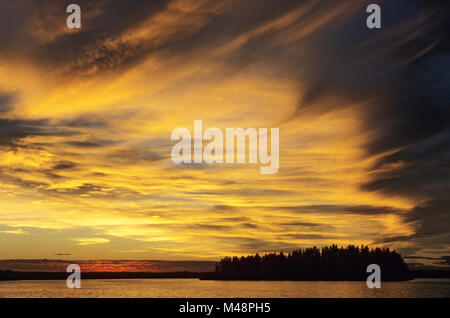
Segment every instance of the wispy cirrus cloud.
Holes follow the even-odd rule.
[[[79,245],[92,245],[108,243],[111,241],[109,239],[101,238],[75,238],[74,240],[78,242]]]
[[[217,258],[228,253],[252,253],[331,243],[345,244],[353,242],[391,246],[413,255],[418,254],[436,257],[448,250],[448,123],[448,24],[444,17],[449,6],[410,0],[382,1],[383,27],[381,32],[364,27],[365,3],[317,1],[260,1],[257,7],[248,1],[132,1],[123,4],[109,1],[79,1],[83,14],[83,28],[79,31],[65,29],[66,11],[56,2],[3,1],[0,5],[0,88],[0,190],[1,218],[11,232],[20,227],[63,229],[61,233],[40,233],[39,242],[59,236],[84,259],[94,250],[109,247],[118,251],[116,257],[155,255],[172,258]],[[280,172],[269,178],[246,166],[175,166],[170,160],[170,132],[177,127],[191,127],[194,119],[201,118],[210,127],[280,127]],[[20,249],[7,251],[16,258],[32,254],[33,230],[28,230]],[[56,248],[44,252],[42,258],[67,249],[54,243]]]

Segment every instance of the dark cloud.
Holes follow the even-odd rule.
[[[166,153],[162,153],[148,150],[149,147],[131,147],[129,148],[119,149],[107,155],[108,160],[115,163],[122,164],[135,164],[139,162],[144,162],[149,163],[161,161],[169,158],[169,155]]]
[[[70,75],[80,74],[103,70],[129,63],[141,56],[142,50],[141,46],[118,40],[119,35],[165,8],[171,2],[167,0],[156,0],[152,1],[140,0],[132,0],[124,2],[103,0],[94,2],[86,0],[80,0],[76,3],[82,8],[82,30],[69,32],[66,26],[66,6],[70,3],[48,0],[42,1],[6,0],[0,3],[0,53],[12,55],[17,49],[22,54],[26,54],[42,65],[53,66],[71,65]],[[51,38],[41,39],[42,34],[55,35]]]
[[[279,225],[290,228],[307,228],[313,230],[333,230],[334,226],[326,224],[319,223],[305,222],[298,222],[295,221],[291,222],[279,223]]]
[[[232,211],[236,210],[236,207],[228,205],[214,205],[212,209],[212,210],[219,211],[219,212],[222,211]]]
[[[280,223],[280,225],[292,226],[309,227],[314,227],[322,225],[318,223],[302,222],[288,222],[286,223]]]
[[[378,191],[386,193],[395,193],[405,195],[413,195],[417,197],[425,199],[435,195],[439,195],[439,192],[444,191],[450,187],[448,176],[450,157],[450,130],[447,130],[435,136],[416,144],[410,146],[381,158],[372,170],[373,180],[362,185],[363,189],[369,191]],[[394,169],[390,169],[391,166],[398,166]]]
[[[257,7],[251,1],[230,1],[225,4],[226,10],[220,14],[216,14],[204,25],[196,32],[188,35],[180,40],[168,42],[163,48],[166,54],[173,57],[192,55],[202,51],[222,46],[242,34],[257,28],[284,15],[299,6],[307,2],[303,0],[286,0],[281,2],[274,0],[259,0]],[[246,49],[245,52],[240,51],[236,53],[240,60],[245,59],[246,62],[250,61],[263,55],[263,51],[271,47],[255,46],[251,49]],[[237,69],[244,64],[248,65],[250,63],[242,63],[230,59],[227,64],[239,64],[232,68]],[[204,6],[211,6],[212,1]]]
[[[134,201],[143,198],[139,193],[131,189],[123,187],[112,187],[106,184],[99,184],[85,183],[78,186],[58,188],[59,187],[50,187],[50,183],[46,182],[28,180],[28,179],[20,176],[16,173],[0,169],[0,177],[3,182],[17,185],[25,189],[31,189],[48,195],[57,196],[77,197],[84,196],[103,198],[111,200],[118,199],[129,199]],[[38,174],[43,173],[48,177],[52,179],[57,179],[66,178],[45,170],[39,171],[32,171]],[[67,169],[71,169],[78,166],[76,164],[68,162],[62,162],[61,165],[57,171],[63,171]],[[24,171],[28,175],[28,171]]]
[[[69,136],[82,134],[82,131],[72,128],[105,128],[107,123],[94,119],[89,119],[84,116],[75,119],[65,120],[56,123],[47,118],[35,119],[13,118],[7,118],[2,114],[12,110],[17,102],[18,98],[16,94],[0,92],[0,145],[12,146],[16,147],[20,145],[22,139],[34,136]],[[95,140],[88,140],[67,142],[67,144],[80,147],[100,147],[116,143],[115,141],[100,139]],[[41,146],[45,144],[36,144],[36,146]],[[23,143],[21,146],[25,146]]]
[[[243,222],[248,223],[252,222],[252,219],[248,217],[240,216],[238,217],[223,217],[212,220],[217,222],[224,223],[230,222],[235,223]],[[223,210],[226,211],[231,211],[229,210]]]
[[[205,224],[194,224],[196,225],[191,225],[188,227],[192,229],[207,230],[227,230],[232,229],[230,228],[232,227],[223,225]]]
[[[66,179],[67,178],[60,175],[56,174],[52,172],[46,172],[45,174],[49,179],[58,180]]]
[[[15,96],[12,94],[8,93],[0,92],[0,114],[3,113],[5,113],[11,110],[16,101],[15,100]]]
[[[423,247],[431,239],[437,247],[446,248],[450,238],[448,225],[450,221],[450,200],[447,195],[450,191],[450,180],[449,176],[450,160],[450,149],[449,145],[450,129],[437,135],[381,158],[373,170],[373,179],[362,186],[363,190],[381,192],[387,194],[398,194],[421,199],[424,201],[405,214],[406,220],[417,228],[416,233],[411,237],[404,239]],[[394,169],[389,169],[390,165],[399,166]]]
[[[404,210],[383,206],[357,205],[359,206],[337,205],[332,205],[322,204],[320,205],[309,205],[287,206],[279,206],[265,207],[265,209],[274,210],[286,210],[299,213],[318,213],[341,214],[369,215],[394,214],[400,214],[408,212]],[[292,223],[286,223],[287,225],[292,224],[292,225],[296,224],[300,225],[309,226],[321,225],[322,224],[295,222],[294,222]]]
[[[103,147],[113,145],[117,143],[116,141],[110,140],[101,139],[98,139],[94,140],[74,141],[69,141],[64,144],[77,147],[96,148]]]
[[[6,145],[11,146],[16,144],[20,139],[31,136],[37,136],[48,135],[49,133],[46,128],[48,123],[44,120],[34,120],[12,119],[0,118],[0,145]]]
[[[72,169],[78,166],[77,165],[77,164],[73,162],[67,161],[62,161],[52,167],[52,169],[57,170],[63,170]]]
[[[132,190],[124,188],[111,188],[106,185],[102,185],[89,183],[84,183],[82,185],[70,188],[55,188],[40,190],[48,193],[61,195],[80,196],[86,196],[103,198],[112,199],[119,198],[123,198],[129,196],[136,196],[138,193]]]
[[[8,118],[0,117],[0,145],[16,147],[20,145],[21,140],[27,137],[40,136],[69,136],[78,134],[78,133],[64,127],[55,126],[47,119],[32,119]],[[12,97],[8,97],[4,100],[10,101]],[[11,107],[6,101],[5,104],[8,108]],[[1,107],[1,100],[0,105]]]
[[[104,120],[93,118],[86,116],[81,116],[76,118],[63,120],[62,123],[64,126],[78,128],[93,128],[97,129],[106,128],[108,125]]]
[[[101,172],[96,172],[92,173],[92,176],[99,177],[107,177],[108,175],[108,174]]]
[[[293,234],[286,234],[281,236],[282,238],[295,239],[313,239],[311,240],[320,239],[335,239],[338,237],[330,237],[325,235],[306,233],[295,233]]]
[[[162,40],[158,43],[132,43],[120,39],[119,35],[165,8],[170,1],[153,1],[135,0],[124,2],[99,1],[93,2],[79,1],[86,19],[81,32],[62,32],[46,43],[37,34],[64,27],[66,15],[65,4],[55,5],[55,1],[22,1],[5,0],[0,3],[0,55],[27,54],[43,65],[55,67],[69,64],[68,74],[76,75],[126,67],[140,58],[159,50],[164,52],[166,57],[182,59],[223,46],[238,36],[257,29],[302,6],[305,13],[281,28],[269,28],[250,37],[247,42],[230,53],[223,62],[230,73],[244,72],[252,65],[264,66],[270,76],[295,79],[299,82],[298,103],[294,113],[284,121],[294,121],[303,116],[318,116],[353,106],[360,116],[361,133],[369,140],[363,145],[367,156],[378,155],[379,159],[369,172],[368,181],[361,185],[361,190],[411,198],[422,202],[408,212],[387,207],[327,205],[273,207],[272,210],[286,210],[302,213],[340,213],[366,215],[401,214],[417,230],[413,236],[386,237],[378,243],[412,242],[418,249],[430,246],[445,249],[450,241],[448,226],[450,222],[450,174],[450,77],[449,22],[450,4],[446,1],[403,0],[382,2],[382,30],[370,30],[365,27],[365,1],[355,2],[344,11],[339,9],[345,2],[277,0],[260,0],[257,5],[248,1],[225,1],[223,12],[211,14],[204,25],[196,32]],[[65,127],[57,129],[44,120],[9,119],[2,116],[0,120],[0,145],[15,145],[25,137],[67,134]],[[159,153],[125,149],[109,156],[112,162],[158,161],[168,157]],[[290,191],[249,189],[241,191],[185,191],[184,194],[201,195],[283,196],[296,194]],[[70,127],[100,128],[104,122],[85,118],[62,124]],[[11,110],[14,100],[12,95],[3,92],[0,96],[0,114]],[[84,147],[99,147],[109,144],[100,140],[72,141],[71,146]],[[280,246],[277,242],[250,241],[242,247],[271,248]],[[72,191],[78,194],[101,190],[93,185],[85,185]],[[320,24],[327,14],[334,11],[341,13]],[[205,165],[190,165],[188,169],[205,169]],[[31,32],[33,24],[39,27],[39,32]],[[295,37],[301,30],[305,30],[303,36]],[[216,206],[219,212],[229,210]]]
[[[418,228],[416,232],[410,239],[418,244],[422,244],[424,246],[428,244],[432,245],[432,248],[445,250],[448,246],[448,243],[450,239],[450,233],[448,225],[450,220],[450,198],[448,198],[448,191],[435,196],[437,197],[429,200],[417,206],[407,213],[407,221],[417,226]]]
[[[406,235],[401,235],[397,236],[392,236],[384,237],[374,241],[373,244],[378,245],[378,244],[393,243],[401,242],[406,241],[410,241],[411,239],[411,237]]]
[[[448,71],[450,67],[449,32],[450,23],[446,17],[450,14],[450,4],[443,2],[400,0],[401,1],[382,1],[383,30],[370,30],[365,27],[365,3],[356,4],[354,12],[332,20],[322,27],[315,29],[305,38],[289,42],[288,46],[281,45],[272,50],[274,41],[286,34],[285,30],[268,32],[252,37],[247,44],[235,52],[234,62],[243,68],[257,61],[270,62],[272,66],[284,71],[286,76],[297,78],[301,83],[297,110],[288,120],[295,120],[300,117],[320,115],[348,107],[355,107],[361,115],[361,128],[368,139],[365,148],[367,155],[380,155],[380,159],[370,172],[370,180],[360,186],[363,190],[383,193],[390,196],[402,196],[421,199],[425,202],[410,211],[395,210],[387,207],[340,207],[331,205],[287,207],[281,208],[301,212],[326,212],[371,215],[394,213],[402,213],[418,231],[413,237],[407,236],[385,238],[383,242],[411,241],[422,248],[432,240],[444,248],[449,241],[448,225],[450,221],[448,195],[450,188],[449,168],[450,156],[450,89],[450,76]],[[338,8],[339,4],[332,4],[316,1],[309,11],[306,20],[323,17],[324,13]],[[294,30],[304,22],[296,20],[288,27]]]
[[[320,114],[357,104],[364,104],[362,119],[364,129],[372,136],[366,145],[367,152],[371,154],[399,148],[431,137],[442,132],[449,125],[450,111],[448,107],[450,78],[440,70],[450,65],[449,55],[443,50],[445,39],[442,30],[446,30],[445,23],[441,18],[448,8],[434,8],[423,3],[414,3],[406,1],[384,2],[383,7],[383,31],[377,32],[362,26],[362,15],[354,14],[338,22],[333,21],[333,26],[319,30],[311,37],[309,44],[317,55],[305,65],[299,58],[298,76],[302,79],[306,75],[308,80],[302,82],[306,87],[302,89],[301,97],[295,117],[313,113]],[[412,26],[413,21],[428,15],[432,16],[417,27]],[[409,28],[404,27],[409,24]]]
[[[450,204],[448,197],[450,190],[449,166],[450,158],[450,106],[450,75],[443,70],[450,68],[450,58],[448,30],[450,26],[449,21],[442,19],[450,14],[448,3],[434,6],[420,1],[416,2],[417,8],[412,7],[409,1],[397,1],[385,7],[384,12],[399,5],[399,11],[409,7],[410,15],[407,20],[426,12],[430,17],[419,27],[410,31],[414,36],[396,49],[381,56],[377,63],[370,65],[365,62],[370,71],[364,77],[360,76],[357,82],[348,87],[339,87],[336,93],[343,91],[360,91],[366,96],[372,96],[363,118],[365,129],[371,133],[372,137],[366,147],[368,153],[380,153],[390,150],[397,150],[391,154],[383,156],[374,168],[371,181],[361,186],[364,190],[382,192],[388,195],[402,195],[407,197],[420,198],[426,201],[405,214],[408,221],[418,229],[412,237],[408,236],[385,238],[382,242],[397,242],[406,241],[423,248],[428,244],[445,249],[449,242]],[[348,61],[341,61],[340,65],[353,74],[355,63]],[[378,43],[380,48],[388,47],[388,43]],[[348,101],[358,101],[349,94]],[[326,90],[326,86],[319,86],[319,90]],[[404,34],[396,42],[408,36]],[[376,51],[376,46],[367,48]],[[382,66],[378,71],[373,68]],[[387,24],[386,31],[391,26]],[[335,78],[341,83],[340,78]]]
[[[10,174],[1,170],[0,171],[0,176],[2,181],[8,183],[17,185],[24,188],[37,189],[43,189],[48,188],[49,184],[45,182],[40,182],[28,180],[20,177],[15,174],[13,175]]]
[[[255,229],[260,228],[257,224],[251,223],[241,223],[243,224],[239,224],[236,226],[240,227],[252,229]]]
[[[406,211],[407,210],[393,208],[389,207],[383,207],[363,205],[361,206],[354,206],[348,207],[343,209],[343,212],[351,214],[368,215],[389,214],[396,214],[405,213]]]
[[[257,189],[246,188],[242,189],[236,190],[230,189],[231,190],[226,190],[194,191],[182,191],[182,193],[194,195],[201,195],[222,196],[230,195],[239,196],[279,196],[283,195],[285,196],[290,195],[294,195],[293,191],[282,190],[272,189]]]
[[[422,199],[423,203],[410,211],[406,211],[384,207],[361,206],[351,207],[331,205],[279,207],[301,213],[315,212],[356,214],[363,215],[402,214],[417,230],[416,235],[385,238],[383,242],[411,241],[422,248],[432,240],[440,246],[448,245],[449,203],[446,198],[450,192],[449,164],[450,160],[450,106],[450,79],[449,22],[450,6],[447,2],[401,0],[397,1],[381,1],[383,30],[370,30],[365,27],[365,2],[356,4],[352,13],[336,17],[297,41],[289,41],[287,45],[272,45],[292,30],[293,34],[312,21],[323,19],[324,13],[337,10],[340,4],[327,1],[309,2],[310,6],[305,15],[281,30],[275,28],[253,36],[242,46],[233,52],[226,62],[230,71],[241,71],[256,63],[274,68],[273,73],[298,79],[301,85],[297,110],[288,120],[295,120],[299,117],[330,113],[345,107],[358,107],[363,133],[369,137],[365,147],[367,155],[382,155],[370,173],[370,180],[360,186],[363,190],[383,193],[389,196],[401,196]],[[220,45],[246,32],[275,19],[288,11],[307,3],[300,1],[287,1],[277,7],[272,1],[264,1],[255,11],[242,9],[248,4],[242,3],[220,15],[196,33],[168,49],[175,55],[182,51],[187,54]]]

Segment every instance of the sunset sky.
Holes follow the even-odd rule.
[[[450,89],[450,63],[447,6],[425,6],[426,1],[374,1],[382,7],[382,30],[366,28],[366,1],[187,0],[157,1],[43,1],[2,0],[0,4],[0,259],[92,259],[217,260],[226,255],[242,255],[330,244],[363,244],[393,247],[405,256],[424,257],[413,261],[448,264],[450,252],[450,165]],[[174,164],[170,157],[172,147],[171,132],[179,126],[193,130],[193,121],[199,119],[206,127],[280,128],[280,168],[276,174],[263,175],[255,164]],[[66,28],[66,6],[73,2],[81,6],[82,29]]]

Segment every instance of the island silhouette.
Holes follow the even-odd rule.
[[[349,245],[345,247],[339,247],[335,245],[320,248],[314,247],[298,249],[288,253],[280,252],[275,252],[262,255],[257,254],[246,256],[225,257],[215,264],[215,272],[201,272],[183,271],[161,272],[102,271],[81,273],[82,279],[116,279],[179,278],[198,278],[202,280],[293,280],[312,281],[316,280],[331,281],[365,281],[370,274],[366,271],[369,264],[376,264],[381,267],[381,281],[400,281],[409,280],[415,277],[450,277],[449,271],[410,271],[400,254],[388,248],[371,248],[364,246]],[[12,270],[0,270],[0,280],[33,280],[66,279],[70,273],[62,272],[53,272],[33,271],[23,272]]]
[[[399,253],[388,248],[371,248],[364,246],[349,245],[345,247],[339,247],[335,245],[325,246],[320,249],[316,247],[295,250],[287,254],[282,252],[266,254],[262,256],[258,254],[239,257],[226,257],[216,264],[215,273],[200,273],[200,279],[221,280],[323,280],[332,281],[336,280],[351,281],[366,280],[368,276],[367,269],[368,265],[373,264],[379,265],[381,269],[381,281],[396,281],[411,280],[412,276],[406,264]]]

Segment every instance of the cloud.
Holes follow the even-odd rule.
[[[107,121],[101,119],[93,118],[90,117],[86,115],[83,115],[76,118],[73,118],[62,120],[62,124],[63,126],[79,128],[95,128],[97,129],[106,128],[108,125]]]
[[[70,146],[78,147],[95,148],[108,146],[116,144],[116,141],[110,140],[102,140],[98,139],[100,140],[95,140],[75,141],[69,141],[65,143]]]
[[[192,229],[207,230],[228,230],[232,228],[230,226],[211,224],[193,224],[195,225],[191,225],[188,227]]]
[[[18,229],[16,230],[10,230],[0,231],[7,234],[21,235],[25,235],[29,233],[25,231],[21,230],[23,229]]]
[[[118,164],[125,164],[148,163],[162,161],[162,160],[169,159],[169,155],[161,151],[154,149],[156,148],[148,149],[151,147],[144,147],[134,146],[136,147],[123,148],[119,148],[114,150],[106,156],[110,162],[114,162]]]
[[[326,239],[330,240],[331,239],[336,239],[336,237],[327,236],[318,234],[302,233],[294,233],[290,234],[285,234],[280,236],[282,237],[292,239],[297,239],[306,240],[304,239],[312,240],[316,240],[320,239],[321,240]]]
[[[0,117],[0,145],[6,146],[19,147],[22,140],[28,137],[34,137],[69,136],[80,133],[63,127],[59,127],[51,123],[49,119],[33,119],[11,118]]]
[[[139,46],[135,47],[124,41],[113,41],[124,32],[165,8],[169,2],[165,0],[148,1],[138,0],[131,0],[126,4],[116,3],[112,4],[108,1],[99,1],[94,3],[84,0],[77,2],[82,9],[83,21],[82,32],[74,32],[65,26],[67,16],[65,6],[51,1],[43,3],[36,1],[19,1],[5,0],[0,6],[0,30],[0,53],[12,54],[16,49],[22,47],[26,44],[28,48],[21,54],[30,54],[35,61],[49,67],[56,65],[60,67],[65,64],[71,64],[70,72],[87,73],[94,71],[106,69],[120,65],[134,58],[140,53]]]
[[[8,93],[0,92],[0,114],[3,113],[10,111],[15,103],[15,98],[13,94]]]
[[[42,215],[41,223],[68,227],[61,219],[61,210],[77,214],[76,224],[88,224],[96,232],[71,235],[87,239],[113,231],[116,238],[134,235],[143,240],[165,241],[151,251],[177,257],[206,254],[214,258],[221,253],[284,250],[312,241],[321,242],[333,239],[345,243],[352,239],[367,243],[398,246],[406,251],[425,254],[434,247],[442,253],[448,248],[449,139],[449,94],[448,5],[410,0],[382,1],[383,30],[370,30],[365,27],[366,3],[318,1],[260,0],[257,6],[248,1],[152,1],[134,0],[126,2],[80,0],[84,25],[80,31],[65,28],[66,9],[55,1],[1,1],[0,6],[0,61],[0,71],[7,73],[0,85],[0,145],[3,151],[0,169],[3,218],[18,225]],[[170,130],[201,114],[214,124],[281,126],[280,173],[270,179],[240,168],[204,165],[176,165],[170,164]],[[121,225],[107,227],[105,221]],[[147,246],[137,246],[134,250],[146,250]]]
[[[40,136],[52,134],[46,127],[47,122],[44,120],[35,120],[13,119],[0,118],[0,145],[6,145],[11,146],[15,145],[20,139],[31,136]]]
[[[404,239],[420,245],[432,238],[437,246],[444,248],[449,240],[448,229],[444,224],[448,224],[450,219],[448,194],[450,190],[450,182],[448,176],[448,162],[450,162],[450,150],[449,143],[450,129],[418,143],[381,158],[373,169],[372,180],[362,185],[363,190],[409,196],[423,201],[405,214],[406,221],[417,226],[415,235]]]
[[[76,167],[77,165],[76,163],[68,161],[62,161],[52,167],[52,169],[57,170],[61,170],[72,169]]]
[[[366,215],[402,214],[408,211],[407,210],[383,206],[357,205],[358,206],[323,204],[316,205],[309,205],[287,206],[278,206],[264,207],[264,209],[273,210],[285,210],[290,211],[301,214],[305,213],[338,214]],[[299,222],[298,225],[311,226],[318,226],[321,224],[313,223],[303,223]]]
[[[265,189],[260,189],[242,188],[238,190],[221,190],[213,191],[215,190],[205,191],[181,191],[186,194],[204,196],[202,195],[211,196],[227,196],[231,195],[236,196],[271,196],[290,195],[294,195],[293,191],[286,190],[270,189],[269,188]]]
[[[108,243],[111,241],[109,239],[101,238],[75,238],[77,239],[73,239],[78,242],[79,245],[92,245]]]
[[[236,208],[232,206],[226,205],[214,205],[212,208],[212,210],[217,211],[226,211],[224,212],[228,211],[232,211],[236,210]]]
[[[286,121],[294,121],[311,116],[321,116],[352,107],[360,114],[360,128],[367,140],[363,145],[367,157],[377,155],[381,157],[370,172],[370,180],[361,184],[361,190],[401,196],[426,201],[410,211],[399,210],[388,207],[355,206],[338,208],[339,212],[360,215],[403,214],[412,225],[417,226],[416,244],[432,237],[438,242],[448,241],[448,229],[441,225],[449,222],[447,193],[450,188],[448,165],[450,157],[449,146],[450,110],[448,106],[450,77],[444,70],[450,66],[449,35],[445,30],[450,26],[444,16],[450,12],[447,4],[429,3],[406,1],[383,2],[383,33],[361,27],[361,15],[344,8],[348,14],[340,19],[333,19],[313,30],[305,37],[293,35],[285,47],[282,41],[288,30],[300,30],[293,26],[302,24],[300,20],[277,32],[268,31],[253,38],[235,54],[244,62],[239,65],[244,65],[254,57],[264,60],[274,57],[274,66],[292,65],[287,74],[297,78],[301,84],[297,110]],[[287,207],[283,209],[303,211],[333,211],[335,207],[331,205],[320,207]],[[320,8],[320,0],[309,12],[308,17],[319,19],[324,13],[314,9]],[[380,242],[411,241],[411,236],[387,237]],[[280,45],[275,54],[271,55],[270,42],[276,43],[277,38]],[[291,52],[302,52],[291,56]],[[284,62],[278,62],[283,56]]]
[[[251,252],[252,253],[256,252],[261,253],[277,251],[289,251],[298,248],[298,244],[286,242],[275,240],[268,240],[250,237],[237,236],[223,237],[213,237],[216,239],[227,244],[233,244],[235,250],[247,253]]]
[[[343,212],[351,214],[369,215],[388,214],[401,214],[406,212],[406,210],[389,207],[377,206],[372,206],[365,205],[361,206],[355,206],[347,207],[343,209]]]
[[[65,195],[89,197],[106,198],[110,199],[120,198],[124,198],[138,195],[137,191],[127,188],[111,188],[106,185],[93,184],[89,183],[83,183],[82,185],[78,185],[67,187],[53,187],[49,188],[48,186],[42,190],[44,192],[61,195]]]
[[[296,227],[304,228],[308,228],[312,230],[326,229],[330,230],[335,228],[332,225],[320,223],[307,222],[303,222],[291,221],[293,222],[278,223],[282,226],[291,227],[297,228]]]

